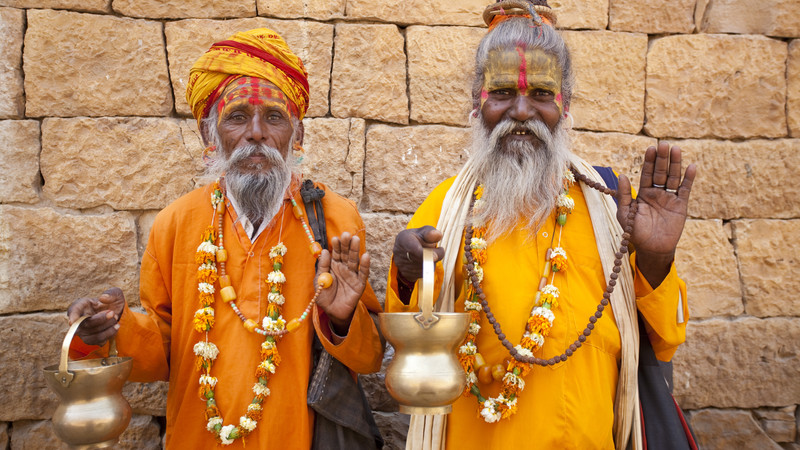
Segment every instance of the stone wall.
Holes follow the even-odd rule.
[[[212,43],[237,31],[265,25],[279,31],[307,65],[312,93],[306,126],[307,174],[358,203],[368,228],[368,246],[374,257],[373,286],[383,293],[392,240],[430,189],[457,170],[467,156],[470,73],[474,48],[485,31],[480,15],[487,0],[180,0],[0,0],[0,356],[0,378],[6,387],[0,399],[0,449],[60,448],[48,424],[57,399],[44,385],[41,368],[57,359],[58,342],[66,331],[65,307],[75,298],[119,285],[136,304],[139,260],[154,213],[196,185],[202,147],[184,95],[189,66]],[[574,150],[596,164],[611,165],[624,174],[637,175],[644,148],[666,138],[685,149],[685,159],[699,164],[688,224],[679,247],[678,268],[688,285],[692,313],[687,342],[675,356],[675,396],[687,411],[702,448],[800,448],[798,424],[800,397],[800,200],[800,3],[795,0],[769,0],[755,4],[741,0],[552,0],[575,60],[578,79],[572,107]],[[121,448],[158,448],[163,434],[164,384],[129,384],[125,391],[136,412]],[[380,387],[381,375],[365,377],[378,420],[392,448],[402,448],[405,419]]]

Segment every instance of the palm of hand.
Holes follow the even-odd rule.
[[[667,255],[673,253],[679,241],[687,217],[688,199],[682,198],[657,188],[650,187],[641,189],[637,198],[638,207],[633,226],[633,231],[630,240],[638,252],[660,255]],[[620,208],[620,217],[627,217],[629,207]]]
[[[351,315],[366,286],[366,282],[360,279],[358,271],[351,271],[346,263],[339,261],[332,261],[331,266],[331,272],[334,276],[334,280],[330,287],[321,291],[318,300],[318,304],[323,307],[328,315],[339,318],[346,318]]]

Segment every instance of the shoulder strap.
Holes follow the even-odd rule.
[[[328,248],[328,243],[324,213],[321,200],[325,194],[323,190],[315,186],[312,180],[308,179],[301,184],[300,193],[304,203],[308,222],[315,239],[321,246],[324,250]]]

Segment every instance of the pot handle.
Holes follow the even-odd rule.
[[[437,322],[439,321],[439,317],[433,313],[433,299],[435,272],[434,257],[434,251],[430,248],[423,248],[423,273],[419,301],[421,312],[414,317],[424,329],[428,329]]]
[[[56,378],[64,387],[68,387],[68,386],[74,377],[73,373],[68,371],[68,360],[69,348],[76,332],[82,322],[90,316],[82,316],[71,325],[66,335],[62,344],[59,368]],[[116,357],[118,353],[117,352],[115,339],[113,336],[109,341],[109,357]]]

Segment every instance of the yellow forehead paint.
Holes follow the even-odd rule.
[[[276,107],[283,111],[287,116],[296,116],[297,112],[293,102],[289,101],[283,93],[278,89],[265,80],[253,77],[242,77],[229,84],[221,96],[218,107],[218,123],[231,111],[235,108],[243,104],[249,104],[257,106],[272,107]]]
[[[526,95],[533,90],[540,89],[554,92],[554,101],[563,115],[563,101],[561,92],[562,74],[555,56],[547,53],[538,48],[529,49],[519,46],[513,49],[508,48],[491,50],[488,56],[483,88],[481,94],[481,108],[487,99],[490,92],[500,89],[509,89],[515,91],[520,95]]]

